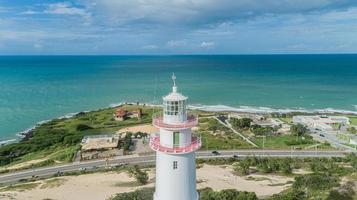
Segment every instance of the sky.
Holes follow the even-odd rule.
[[[241,54],[342,53],[357,53],[357,0],[71,0],[67,1],[57,0],[0,0],[0,55],[113,55],[143,54],[147,55],[178,54]]]

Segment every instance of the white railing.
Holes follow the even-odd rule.
[[[172,130],[181,129],[191,128],[197,126],[198,122],[198,115],[194,113],[188,113],[187,115],[187,119],[181,123],[173,124],[169,124],[165,122],[164,121],[163,113],[161,112],[157,113],[154,113],[152,119],[153,117],[153,121],[152,122],[155,127],[168,129]]]

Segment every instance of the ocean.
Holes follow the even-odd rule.
[[[357,113],[357,55],[208,55],[206,56],[0,56],[0,140],[15,138],[15,134],[31,127],[38,122],[62,116],[71,113],[101,108],[123,102],[137,102],[155,104],[161,104],[161,97],[169,92],[172,85],[171,76],[174,71],[177,77],[178,90],[189,97],[189,104],[194,107],[213,110],[272,111],[280,111],[301,110],[310,111],[314,110],[350,112]]]

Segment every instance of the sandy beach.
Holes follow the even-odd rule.
[[[115,133],[119,134],[127,132],[131,132],[134,133],[138,132],[142,132],[150,134],[158,133],[159,131],[159,129],[158,129],[152,125],[150,124],[142,124],[144,125],[139,125],[135,126],[127,127],[120,129]]]
[[[150,183],[144,186],[137,186],[133,177],[131,177],[125,172],[118,173],[114,172],[98,173],[75,176],[62,177],[41,181],[34,182],[33,188],[27,189],[18,189],[14,191],[10,191],[0,192],[0,198],[16,200],[37,200],[42,199],[65,200],[76,200],[80,199],[93,200],[104,200],[117,193],[120,193],[132,191],[142,187],[154,187],[154,169],[149,170]],[[242,191],[254,192],[260,197],[269,196],[281,192],[291,185],[286,182],[293,180],[291,178],[274,175],[251,175],[244,177],[233,175],[231,167],[205,165],[197,170],[197,185],[198,189],[202,188],[209,187],[215,190],[230,189],[236,189]]]

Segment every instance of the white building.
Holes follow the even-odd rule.
[[[201,147],[201,138],[192,136],[191,128],[197,125],[198,121],[197,115],[188,114],[186,110],[187,97],[177,92],[177,88],[175,82],[175,75],[172,76],[174,83],[172,92],[163,98],[164,112],[153,115],[153,125],[160,129],[159,134],[150,138],[150,147],[156,151],[156,184],[154,196],[154,200],[198,200],[199,198],[196,188],[196,176],[195,155],[195,151]]]
[[[349,119],[348,117],[340,116],[325,116],[327,115],[318,116],[314,115],[316,116],[294,116],[293,118],[293,122],[302,124],[311,128],[313,128],[327,131],[328,130],[333,130],[333,129],[332,125],[337,124],[350,124]]]

